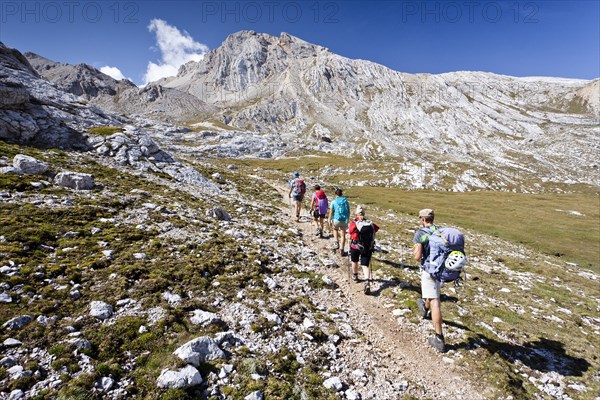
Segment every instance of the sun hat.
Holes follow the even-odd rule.
[[[364,216],[365,214],[365,210],[363,206],[362,205],[358,205],[356,209],[356,210],[355,214],[358,215]]]
[[[430,209],[423,209],[419,211],[419,217],[428,218],[433,218],[434,216],[434,210]]]

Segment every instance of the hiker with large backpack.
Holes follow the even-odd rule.
[[[343,193],[342,189],[336,188],[335,192],[336,198],[331,203],[328,216],[329,224],[332,230],[336,245],[336,249],[340,249],[340,253],[342,257],[345,255],[346,231],[348,229],[348,225],[350,213],[350,205]],[[341,250],[340,247],[340,236],[341,238]]]
[[[356,210],[354,219],[350,222],[348,231],[351,241],[349,252],[352,265],[352,278],[355,282],[359,282],[358,275],[358,269],[359,261],[362,268],[365,281],[365,293],[368,294],[370,290],[370,283],[372,279],[372,274],[369,267],[371,258],[375,245],[375,234],[380,228],[371,221],[365,218],[365,208],[359,204]]]
[[[293,172],[293,179],[290,183],[290,189],[288,195],[289,198],[293,198],[294,202],[294,209],[296,217],[296,222],[299,222],[300,216],[301,207],[304,197],[306,190],[306,185],[303,179],[300,178],[299,172]]]
[[[414,245],[413,250],[414,259],[421,262],[421,282],[422,298],[417,299],[417,305],[422,318],[426,318],[430,311],[435,333],[428,340],[430,345],[439,352],[445,352],[445,342],[443,332],[440,293],[442,283],[456,281],[459,277],[466,263],[466,257],[464,251],[464,236],[455,228],[438,228],[434,223],[434,211],[430,209],[424,209],[419,212],[420,229],[415,233],[413,240]]]
[[[313,193],[311,203],[311,212],[316,228],[316,235],[323,238],[324,220],[329,208],[328,199],[325,193],[317,183],[314,187],[315,192]]]

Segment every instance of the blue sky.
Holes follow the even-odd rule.
[[[32,51],[55,61],[90,64],[98,68],[112,66],[139,85],[149,77],[175,70],[181,62],[201,57],[207,50],[217,48],[229,34],[245,29],[277,35],[286,32],[312,43],[321,45],[340,55],[374,61],[398,71],[412,73],[439,73],[463,70],[484,71],[517,76],[551,76],[572,78],[593,79],[600,76],[600,1],[487,1],[483,0],[445,1],[259,1],[65,1],[15,1],[3,0],[0,4],[0,41],[23,52]]]

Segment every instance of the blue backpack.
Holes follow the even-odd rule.
[[[338,220],[343,222],[347,222],[349,220],[350,208],[349,204],[346,198],[344,197],[338,197],[333,201],[333,205],[337,206],[336,207],[336,213],[339,218]]]
[[[463,269],[466,263],[466,259],[464,251],[464,236],[458,229],[451,227],[438,229],[434,224],[432,227],[422,228],[428,234],[429,250],[429,254],[422,267],[427,272],[435,279],[444,282],[452,282],[458,280]]]

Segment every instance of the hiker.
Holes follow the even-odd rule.
[[[293,179],[290,183],[290,190],[288,194],[288,198],[293,198],[294,202],[294,209],[296,217],[296,222],[299,222],[300,216],[301,207],[306,189],[306,186],[303,179],[300,178],[299,172],[293,172]]]
[[[331,203],[328,216],[329,224],[332,230],[335,241],[336,249],[340,249],[340,253],[342,257],[345,255],[346,231],[347,232],[350,213],[350,206],[347,200],[343,195],[342,189],[336,188],[335,192],[336,198]],[[340,236],[341,238],[341,250],[340,247]]]
[[[359,282],[358,275],[358,269],[359,261],[362,268],[365,279],[365,294],[370,286],[370,282],[372,278],[369,266],[371,257],[375,243],[375,233],[380,229],[377,225],[365,218],[365,208],[361,205],[356,207],[355,218],[350,222],[348,231],[351,241],[349,251],[352,264],[352,278],[355,282]]]
[[[324,220],[326,215],[328,211],[328,200],[325,193],[317,183],[314,187],[315,191],[312,196],[311,207],[311,211],[316,228],[316,235],[322,237],[323,237]]]
[[[445,352],[445,344],[442,327],[442,320],[440,294],[441,281],[437,279],[434,279],[431,274],[423,270],[430,259],[429,237],[432,231],[439,229],[434,224],[434,211],[431,209],[424,209],[419,211],[419,218],[420,228],[415,234],[413,240],[413,256],[415,260],[420,261],[421,265],[421,282],[422,298],[417,299],[417,305],[422,318],[426,318],[430,310],[431,317],[435,331],[435,334],[428,339],[430,345],[439,352]]]

